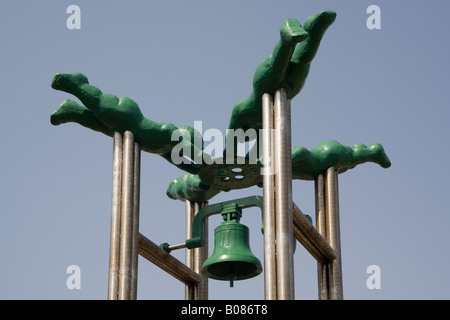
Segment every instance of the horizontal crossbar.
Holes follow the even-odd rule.
[[[143,257],[151,262],[177,279],[187,285],[198,284],[201,280],[201,276],[188,267],[183,263],[174,257],[164,250],[147,238],[139,233],[139,254]]]
[[[305,248],[318,262],[331,261],[335,260],[337,256],[335,251],[317,230],[309,221],[297,206],[294,202],[293,205],[293,232],[295,237]]]

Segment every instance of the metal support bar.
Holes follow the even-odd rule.
[[[337,257],[335,252],[325,239],[317,230],[308,220],[294,202],[293,205],[294,235],[299,242],[303,245],[318,262],[331,261]]]
[[[316,213],[317,230],[327,241],[336,254],[336,259],[329,261],[324,261],[318,262],[318,273],[319,299],[323,300],[327,299],[332,300],[343,300],[343,294],[341,258],[340,235],[339,208],[338,193],[338,175],[334,167],[330,167],[326,172],[318,176],[315,181]]]
[[[291,134],[291,123],[290,102],[287,98],[286,89],[280,89],[275,92],[274,105],[274,125],[275,129],[274,150],[277,171],[275,175],[275,203],[276,211],[275,216],[276,242],[277,298],[280,300],[294,300],[294,294],[293,249],[292,243],[293,235],[292,186]]]
[[[170,251],[175,250],[182,249],[186,248],[186,243],[181,243],[179,244],[173,245],[169,245],[167,249]]]
[[[194,220],[194,214],[193,209],[194,203],[188,200],[185,201],[186,207],[185,211],[186,217],[186,239],[190,239],[192,236],[192,224]],[[194,251],[186,249],[185,260],[186,266],[192,270],[193,270],[194,266]],[[185,287],[185,300],[194,300],[194,289],[193,284],[187,283]]]
[[[187,285],[191,285],[200,283],[201,279],[201,275],[195,272],[180,261],[168,253],[143,235],[139,233],[138,237],[139,241],[139,254],[143,257],[174,277],[180,281]]]
[[[204,245],[205,246],[193,249],[194,251],[194,271],[201,275],[202,280],[198,285],[194,287],[194,300],[208,300],[208,278],[202,275],[202,268],[204,264],[208,257],[208,247],[209,249],[208,242],[209,244],[208,237],[208,221],[206,220],[203,225],[203,233],[205,237],[204,240]],[[200,203],[196,202],[194,206],[194,217],[208,202]]]
[[[118,300],[129,300],[131,297],[131,268],[133,229],[133,214],[134,164],[134,135],[128,131],[123,134],[123,156],[122,183],[122,195],[121,218],[120,243],[119,272],[119,283]]]
[[[114,132],[113,143],[113,151],[112,196],[111,230],[110,239],[109,277],[108,288],[108,300],[116,300],[118,296],[118,283],[119,261],[120,237],[120,223],[121,201],[122,166],[122,135],[118,132]]]
[[[190,283],[186,284],[185,293],[185,300],[208,300],[208,278],[202,275],[201,274],[201,269],[208,256],[208,223],[206,219],[203,225],[203,230],[204,239],[203,246],[195,249],[186,249],[186,266],[193,270],[200,275],[201,279],[200,283],[194,284]],[[186,238],[189,239],[192,237],[192,227],[194,219],[200,209],[207,205],[207,202],[203,203],[198,203],[186,200]]]
[[[263,153],[264,215],[265,273],[265,293],[266,299],[293,300],[295,295],[294,288],[293,230],[292,181],[291,136],[291,121],[290,102],[287,98],[286,89],[280,89],[275,92],[275,98],[268,94],[264,94],[262,99],[263,109]]]
[[[263,195],[264,207],[263,212],[264,234],[264,268],[265,290],[265,300],[277,300],[276,269],[275,226],[275,203],[274,182],[275,166],[273,150],[273,101],[273,97],[267,93],[263,95],[262,102],[263,126],[263,166],[262,170],[263,178]]]
[[[328,238],[327,235],[325,206],[324,183],[324,179],[323,174],[319,174],[315,180],[315,197],[316,219],[316,228],[319,233],[326,239]],[[318,261],[317,264],[318,286],[318,290],[319,300],[329,300],[328,275],[328,261]]]
[[[127,130],[123,135],[117,132],[114,133],[113,159],[113,181],[112,204],[111,227],[110,250],[109,282],[108,287],[108,299],[113,300],[119,299],[121,300],[136,299],[137,291],[137,258],[138,252],[137,245],[138,241],[139,217],[140,153],[140,147],[134,140],[134,135]]]
[[[339,213],[338,188],[338,175],[334,167],[330,167],[326,172],[325,183],[325,201],[327,225],[327,231],[328,241],[333,249],[335,250],[337,257],[336,259],[329,263],[330,282],[329,289],[330,294],[329,299],[336,300],[343,300],[342,270],[341,265],[340,228]]]
[[[137,297],[138,267],[139,245],[139,222],[140,200],[140,172],[141,150],[139,145],[136,141],[134,144],[134,168],[133,191],[133,215],[132,242],[131,277],[131,299],[136,301]]]

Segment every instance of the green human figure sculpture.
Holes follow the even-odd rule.
[[[314,148],[310,150],[303,147],[296,147],[292,148],[292,175],[293,179],[306,180],[314,180],[320,174],[324,172],[330,167],[334,167],[338,173],[342,173],[357,166],[357,165],[368,162],[372,162],[377,164],[384,168],[390,167],[391,163],[381,144],[375,143],[368,146],[361,143],[356,143],[353,147],[345,146],[334,140],[328,140],[321,143]]]
[[[51,116],[51,124],[56,125],[68,122],[75,122],[94,130],[112,136],[115,131],[122,133],[128,130],[132,132],[143,150],[151,153],[158,154],[172,163],[172,149],[181,142],[188,144],[192,157],[196,152],[204,158],[208,156],[203,154],[203,146],[196,147],[193,142],[195,133],[192,127],[186,126],[178,128],[170,123],[159,123],[144,117],[139,107],[132,99],[125,97],[119,98],[111,94],[104,93],[99,89],[89,84],[87,77],[79,72],[71,74],[56,74],[51,85],[54,89],[70,93],[80,99],[84,106],[79,105],[74,100],[65,99],[58,109]],[[181,162],[177,166],[187,172],[196,173],[199,167],[197,164]],[[192,138],[191,142],[185,139],[172,141],[172,135],[177,129],[181,135],[185,129]]]
[[[292,147],[292,178],[295,180],[314,180],[318,175],[324,173],[329,167],[334,167],[338,173],[342,173],[363,163],[372,162],[378,164],[383,168],[387,168],[391,166],[391,162],[386,154],[382,145],[378,143],[374,143],[368,146],[361,143],[356,143],[353,147],[345,146],[334,140],[328,140],[319,144],[311,150],[301,147]],[[198,201],[201,202],[207,201],[212,197],[224,190],[222,190],[213,185],[210,186],[201,181],[197,174],[186,174],[178,178],[173,180],[167,189],[166,194],[173,199]],[[260,176],[260,181],[254,185],[262,186],[262,176]],[[276,173],[276,168],[274,168],[272,173]]]
[[[198,139],[199,133],[189,126],[177,127],[170,123],[159,123],[144,117],[138,105],[132,99],[125,97],[121,98],[105,93],[90,84],[86,76],[80,73],[56,74],[52,82],[52,88],[70,93],[79,98],[83,106],[70,99],[65,100],[51,116],[51,124],[56,125],[69,122],[74,122],[112,137],[115,131],[122,133],[128,130],[132,132],[143,151],[158,154],[187,173],[169,183],[166,193],[171,199],[188,200],[203,202],[209,200],[220,192],[262,184],[262,176],[254,173],[259,171],[258,164],[241,166],[248,178],[229,184],[219,176],[225,171],[201,163],[187,162],[175,163],[172,158],[175,146],[181,151],[190,150],[188,157],[202,159],[207,163],[211,163],[211,156],[203,152],[203,139]],[[336,15],[333,11],[323,11],[305,20],[303,28],[296,19],[289,19],[284,22],[280,30],[280,40],[276,45],[272,54],[261,62],[255,72],[253,80],[253,90],[249,96],[234,106],[230,120],[229,129],[260,129],[262,125],[262,94],[267,93],[273,94],[276,90],[282,88],[286,89],[288,98],[292,99],[301,91],[309,71],[310,65],[318,49],[321,40],[328,27],[334,22]],[[328,140],[309,150],[303,147],[292,147],[292,179],[312,180],[333,165],[340,174],[364,162],[374,162],[385,168],[390,167],[390,161],[380,144],[375,143],[367,147],[362,144],[356,144],[352,147],[345,146],[333,140]],[[178,129],[178,138],[173,139],[173,135]],[[202,141],[202,146],[194,145],[196,141]],[[180,148],[180,141],[186,148]],[[186,140],[184,133],[191,138]]]
[[[286,88],[288,99],[292,99],[300,92],[303,87],[309,71],[311,62],[315,56],[323,36],[328,27],[333,23],[336,17],[336,13],[332,11],[323,11],[313,16],[307,18],[302,29],[301,23],[294,19],[289,19],[284,22],[280,29],[280,39],[274,48],[273,53],[260,63],[255,72],[253,80],[253,90],[247,98],[240,101],[234,106],[228,128],[231,129],[243,129],[244,131],[251,128],[257,131],[262,128],[262,97],[264,93],[274,94],[277,89]]]
[[[198,174],[185,173],[178,178],[171,181],[166,191],[167,196],[172,199],[184,201],[185,200],[189,200],[197,202],[205,202],[209,200],[222,191],[218,189],[213,186],[209,186],[202,182]]]

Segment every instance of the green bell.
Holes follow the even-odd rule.
[[[220,280],[230,281],[230,287],[233,287],[233,281],[248,279],[259,275],[262,271],[262,266],[260,261],[253,254],[249,246],[249,231],[248,227],[240,223],[239,220],[241,213],[239,208],[235,207],[228,211],[222,211],[225,221],[215,229],[215,246],[211,257],[206,260],[202,269],[202,273],[209,278]]]

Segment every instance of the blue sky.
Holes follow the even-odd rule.
[[[104,92],[130,97],[138,103],[145,116],[155,121],[192,126],[197,119],[203,121],[203,129],[214,128],[226,130],[233,105],[250,94],[254,69],[271,52],[279,37],[279,28],[286,18],[295,18],[301,22],[322,10],[336,10],[336,21],[325,34],[302,92],[292,100],[292,145],[311,148],[328,139],[334,139],[345,145],[382,143],[392,163],[391,169],[384,169],[372,163],[364,164],[339,176],[344,299],[449,299],[449,213],[448,199],[449,119],[448,102],[450,41],[447,34],[450,5],[447,1],[288,1],[100,1],[3,1],[0,16],[0,29],[2,44],[0,85],[2,89],[1,134],[3,138],[1,163],[0,266],[0,299],[106,299],[107,293],[112,176],[112,139],[75,124],[51,126],[50,115],[69,94],[53,90],[49,85],[55,73],[82,72]],[[170,181],[181,175],[181,171],[155,154],[142,153],[140,232],[156,243],[179,243],[184,241],[184,203],[167,198],[165,191]],[[184,299],[184,285],[140,257],[138,299]],[[295,291],[297,299],[317,299],[316,261],[298,244],[295,256]],[[264,299],[264,282],[261,276],[238,283],[231,289],[226,282],[209,280],[210,299]],[[293,181],[293,199],[304,213],[314,216],[314,187],[312,181]],[[251,248],[262,262],[263,252],[259,213],[250,209],[241,220],[251,229]],[[255,187],[218,194],[211,203],[263,193],[261,189]],[[66,8],[74,3],[81,8],[81,30],[68,30]],[[374,4],[381,8],[381,30],[368,30],[366,7]],[[66,268],[77,264],[81,271],[81,289],[68,290]],[[369,290],[366,285],[369,265],[379,265],[381,272],[381,289]],[[184,252],[176,251],[173,255],[184,261]],[[221,221],[212,219],[210,232]]]

